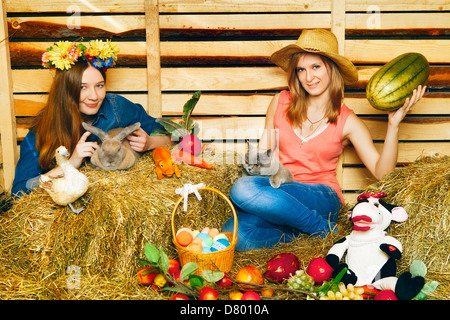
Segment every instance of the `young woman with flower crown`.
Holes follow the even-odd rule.
[[[18,196],[22,193],[26,193],[37,187],[40,175],[44,173],[50,176],[57,176],[62,173],[60,168],[55,166],[54,159],[55,150],[62,144],[68,149],[71,155],[69,160],[75,168],[79,168],[85,158],[90,157],[98,147],[98,138],[82,128],[81,123],[84,121],[105,131],[119,127],[125,127],[138,122],[142,123],[140,128],[127,137],[132,148],[139,153],[161,146],[170,144],[170,137],[161,135],[155,136],[149,136],[154,130],[164,128],[145,112],[144,108],[118,95],[106,93],[106,70],[116,64],[119,49],[116,44],[109,41],[94,40],[85,45],[66,41],[61,41],[48,48],[42,58],[44,67],[53,69],[55,73],[53,83],[49,93],[47,102],[41,113],[37,116],[31,129],[20,145],[20,156],[16,169],[12,190],[12,196]]]
[[[295,182],[283,184],[277,189],[270,187],[268,176],[248,176],[238,179],[231,188],[230,197],[237,208],[238,226],[236,250],[243,251],[273,246],[278,243],[291,241],[302,234],[322,236],[338,230],[335,225],[339,211],[344,202],[336,176],[337,163],[345,145],[351,143],[362,161],[372,174],[379,179],[394,169],[397,161],[398,135],[399,124],[410,109],[423,95],[426,87],[418,87],[401,108],[394,112],[389,112],[388,126],[383,149],[380,155],[375,147],[370,133],[366,125],[343,102],[344,85],[358,81],[358,72],[350,60],[338,54],[338,45],[336,37],[330,31],[321,29],[303,31],[295,44],[289,45],[272,54],[270,60],[287,72],[289,91],[285,90],[275,95],[266,112],[265,133],[260,140],[259,146],[262,150],[277,147],[280,162],[291,171]],[[233,231],[233,218],[225,223],[222,231]]]

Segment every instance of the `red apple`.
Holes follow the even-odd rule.
[[[325,259],[321,257],[317,257],[317,258],[312,259],[309,264],[306,271],[308,275],[310,275],[314,280],[316,284],[320,284],[330,279],[332,275],[333,270],[329,264],[327,263]]]
[[[177,293],[173,295],[169,300],[189,300],[189,299],[185,294],[179,293]]]
[[[201,291],[199,296],[199,300],[217,300],[219,295],[217,291],[214,289],[210,287],[203,287]]]
[[[383,290],[377,294],[374,298],[374,300],[399,300],[396,295],[394,291],[390,290]]]
[[[180,264],[178,260],[173,259],[169,259],[169,264],[168,273],[173,276],[178,272],[180,272]]]
[[[196,136],[192,134],[191,135],[187,135],[182,137],[179,142],[178,145],[178,149],[179,149],[197,156],[198,155],[202,152],[202,143],[200,139]]]
[[[233,281],[231,277],[226,273],[225,273],[223,278],[221,279],[217,282],[216,283],[219,287],[224,288],[228,288],[232,286],[233,285]]]
[[[259,294],[253,291],[250,291],[246,292],[242,295],[241,300],[261,300],[261,298]]]
[[[300,263],[298,257],[291,253],[282,253],[276,255],[269,260],[267,264],[267,270],[264,275],[267,278],[278,283],[282,282],[287,279],[297,271],[300,267]]]
[[[138,272],[137,275],[139,283],[143,285],[149,285],[153,284],[155,278],[157,274],[157,270],[151,267],[143,267],[145,268],[141,268]]]

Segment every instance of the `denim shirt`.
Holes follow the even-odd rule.
[[[158,128],[164,130],[163,126],[156,122],[154,118],[148,115],[142,106],[134,103],[121,96],[113,94],[106,94],[105,98],[99,110],[94,119],[92,125],[106,132],[111,129],[116,128],[129,126],[137,122],[141,122],[141,128],[149,135]],[[20,196],[20,193],[28,193],[34,188],[38,186],[38,181],[41,174],[45,173],[39,165],[39,153],[36,149],[36,136],[34,130],[31,129],[23,140],[20,145],[20,157],[16,167],[12,190],[12,196]],[[97,141],[100,139],[92,133],[87,140],[90,141]]]

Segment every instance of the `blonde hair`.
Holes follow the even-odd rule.
[[[289,108],[287,109],[286,116],[290,123],[295,127],[300,127],[305,120],[306,122],[307,108],[306,102],[308,94],[299,81],[296,71],[299,59],[306,54],[312,54],[310,53],[300,52],[292,55],[287,72],[288,85],[291,95],[291,100]],[[328,123],[335,123],[339,115],[344,93],[344,80],[337,65],[331,60],[324,56],[318,55],[324,63],[327,69],[330,73],[330,78],[331,80],[329,90],[330,96],[330,100],[325,108],[325,118],[328,118]]]

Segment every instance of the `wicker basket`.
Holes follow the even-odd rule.
[[[209,253],[198,253],[188,250],[179,244],[176,239],[175,216],[177,209],[184,199],[182,196],[176,203],[172,213],[171,226],[172,226],[173,242],[177,250],[180,263],[183,267],[187,262],[194,262],[198,264],[199,268],[196,273],[199,274],[204,270],[208,270],[228,272],[231,270],[233,262],[235,248],[237,240],[237,229],[238,223],[235,209],[231,202],[223,193],[216,189],[208,187],[201,188],[198,188],[199,191],[206,190],[214,192],[220,195],[227,203],[230,207],[234,217],[234,225],[233,232],[223,232],[228,238],[230,244],[227,248],[217,251]]]

